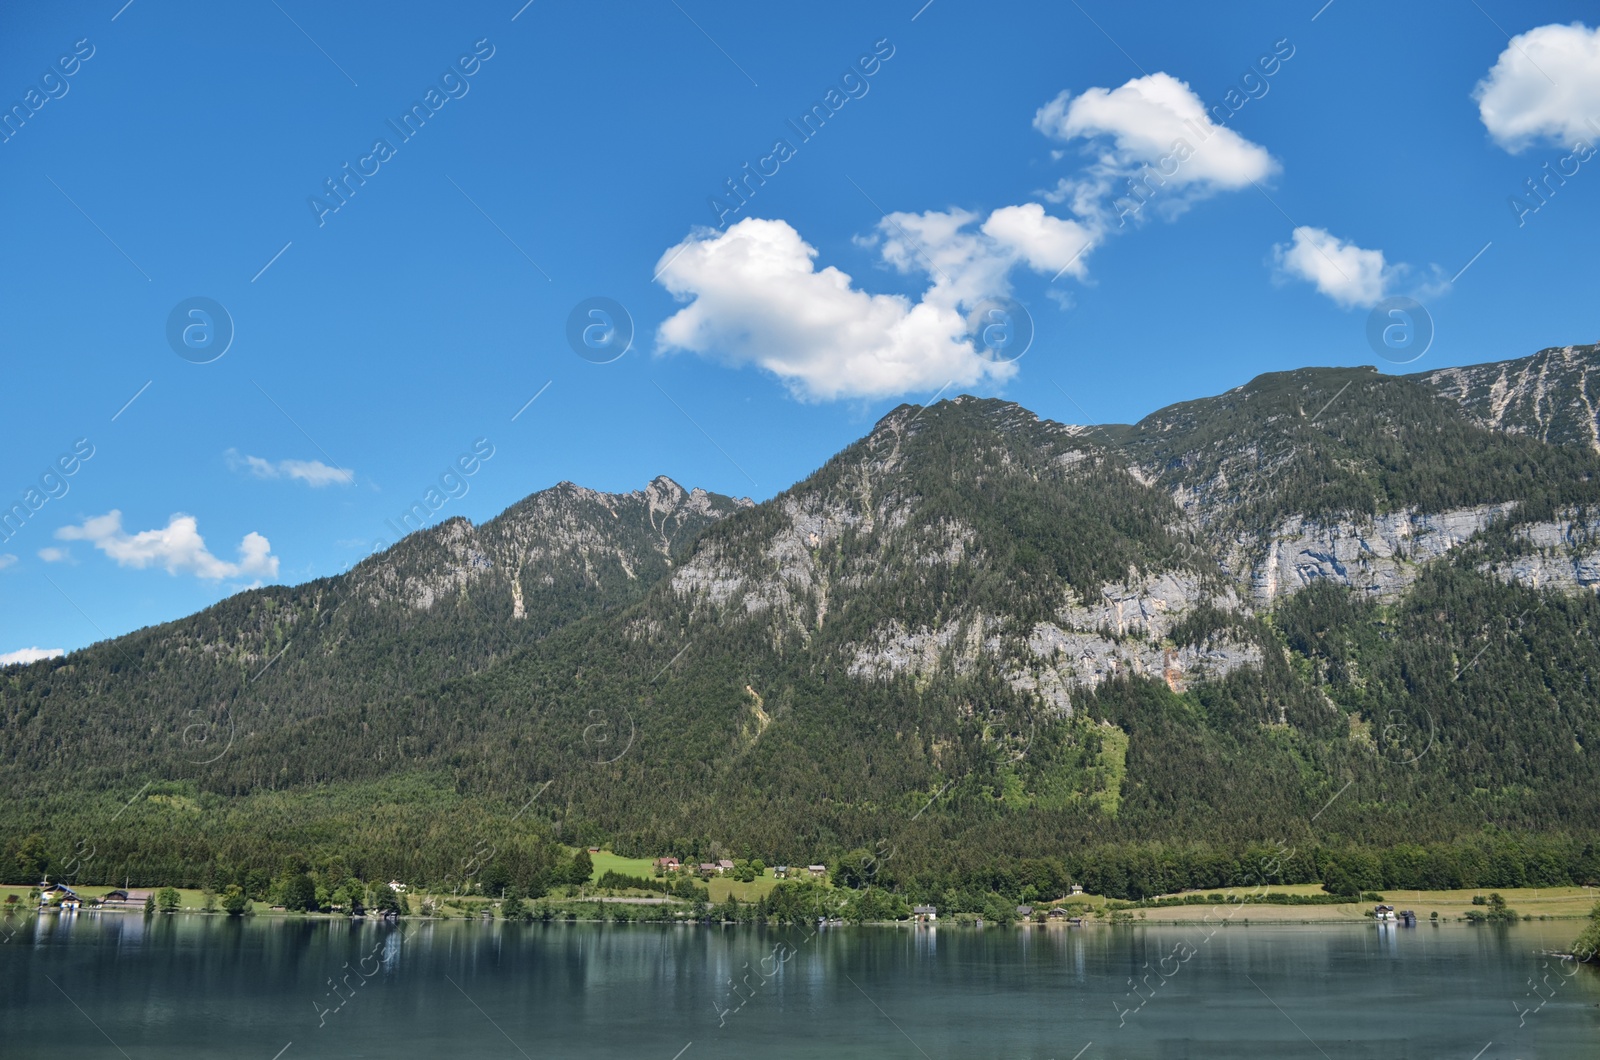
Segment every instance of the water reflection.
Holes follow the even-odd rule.
[[[1374,927],[1231,926],[1208,937],[1200,927],[800,928],[319,920],[87,914],[34,918],[0,949],[0,1024],[7,1058],[112,1055],[88,1015],[131,1057],[273,1056],[292,1039],[296,1055],[516,1056],[502,1032],[530,1055],[671,1056],[686,1043],[731,1055],[844,1057],[914,1053],[896,1025],[931,1057],[1071,1057],[1094,1040],[1083,1060],[1115,1056],[1317,1057],[1473,1055],[1492,1039],[1524,1057],[1590,1056],[1600,1022],[1600,976],[1588,973],[1527,999],[1542,949],[1562,948],[1574,930],[1568,923],[1393,930]],[[1317,1042],[1313,1048],[1283,1013]]]

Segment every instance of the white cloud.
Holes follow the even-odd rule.
[[[1086,255],[1099,241],[1099,234],[1092,226],[1046,214],[1042,205],[1030,203],[995,210],[979,225],[976,213],[958,209],[920,213],[890,213],[878,224],[874,235],[857,243],[879,246],[884,261],[903,273],[924,273],[932,285],[923,300],[947,308],[972,305],[981,298],[1009,294],[1011,273],[1019,264],[1051,277],[1064,270],[1081,279],[1087,274]]]
[[[686,305],[658,327],[659,346],[718,358],[733,365],[756,364],[782,377],[796,396],[809,400],[884,396],[1009,379],[1017,368],[978,353],[966,323],[982,299],[1010,295],[1012,273],[1023,267],[1055,280],[1063,273],[1087,281],[1088,256],[1129,213],[1136,215],[1146,199],[1160,193],[1165,213],[1174,215],[1199,198],[1271,176],[1279,167],[1265,149],[1212,122],[1198,97],[1178,79],[1160,72],[1112,89],[1093,88],[1075,98],[1064,92],[1037,112],[1034,125],[1061,142],[1079,142],[1092,156],[1084,171],[1044,197],[1052,203],[1069,203],[1062,217],[1031,201],[982,214],[960,209],[888,213],[858,245],[877,248],[882,261],[903,274],[925,276],[928,286],[918,299],[867,293],[836,267],[816,268],[817,252],[784,220],[745,219],[722,232],[698,230],[657,259],[658,281]],[[1143,189],[1131,210],[1118,180],[1137,177]]]
[[[911,391],[1010,378],[1015,365],[984,359],[966,339],[966,322],[953,306],[865,292],[854,287],[850,276],[831,266],[817,271],[813,261],[817,252],[785,221],[746,218],[722,233],[701,230],[664,254],[659,264],[661,282],[677,299],[690,303],[661,324],[657,337],[663,347],[713,356],[735,365],[756,364],[780,376],[798,397],[814,400],[891,396]]]
[[[288,478],[303,481],[313,488],[336,484],[349,485],[355,480],[353,471],[328,465],[316,460],[306,461],[290,459],[273,462],[256,456],[242,455],[236,450],[230,449],[224,454],[230,468],[234,470],[247,470],[257,478],[270,479]]]
[[[1039,203],[1027,203],[994,210],[982,226],[982,231],[1003,250],[1015,254],[1020,261],[1037,271],[1054,275],[1066,270],[1081,278],[1085,274],[1084,255],[1099,241],[1092,229],[1076,220],[1058,218],[1046,213]]]
[[[13,554],[0,554],[0,569],[4,569],[16,563],[19,558]]]
[[[210,553],[198,532],[196,518],[181,513],[172,515],[166,528],[147,530],[129,536],[121,526],[121,511],[113,510],[105,515],[89,518],[80,526],[67,526],[55,531],[57,540],[86,540],[122,566],[142,569],[158,565],[173,574],[188,573],[209,580],[253,575],[277,577],[279,559],[271,555],[268,539],[256,532],[246,533],[239,546],[239,562],[231,563],[220,559]]]
[[[1371,307],[1383,299],[1387,288],[1399,270],[1387,265],[1382,250],[1369,250],[1341,240],[1324,230],[1308,226],[1294,228],[1292,243],[1274,245],[1274,259],[1282,274],[1310,282],[1322,293],[1343,307]]]
[[[59,648],[45,649],[34,647],[29,647],[10,652],[0,653],[0,666],[31,663],[42,660],[60,657],[65,654],[64,649]]]
[[[1537,27],[1513,38],[1486,76],[1473,90],[1482,121],[1497,145],[1516,154],[1541,141],[1567,147],[1579,140],[1592,142],[1600,136],[1600,31],[1577,23],[1570,25],[1553,24]]]
[[[1200,99],[1184,82],[1162,71],[1128,81],[1117,89],[1091,88],[1076,97],[1064,91],[1036,112],[1033,124],[1037,130],[1062,142],[1080,141],[1095,155],[1085,177],[1064,179],[1050,198],[1053,202],[1073,199],[1076,213],[1105,212],[1107,199],[1117,214],[1127,213],[1123,205],[1157,197],[1173,215],[1192,202],[1219,191],[1237,190],[1271,177],[1280,167],[1267,150],[1230,129],[1214,123]]]
[[[49,563],[65,562],[71,559],[71,555],[68,549],[53,547],[45,547],[38,550],[37,554],[42,561]]]

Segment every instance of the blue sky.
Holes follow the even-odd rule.
[[[186,614],[257,582],[297,582],[337,572],[395,536],[392,520],[444,480],[438,517],[484,518],[558,480],[629,491],[664,473],[685,485],[765,499],[801,478],[897,404],[964,392],[1001,395],[1063,422],[1123,422],[1277,369],[1362,363],[1404,372],[1526,355],[1546,346],[1596,341],[1593,238],[1600,207],[1600,160],[1573,148],[1600,133],[1600,58],[1592,13],[1575,3],[1401,5],[1352,0],[1200,6],[1176,4],[807,4],[785,13],[717,0],[419,4],[372,9],[267,0],[230,4],[109,2],[10,6],[0,16],[0,99],[18,106],[0,144],[0,189],[12,206],[0,255],[6,414],[0,420],[0,502],[24,507],[0,537],[0,652],[66,649]],[[1368,314],[1391,296],[1420,301],[1436,328],[1426,355],[1400,368],[1368,345]],[[985,320],[996,305],[1032,318],[1032,346],[985,348]],[[568,319],[592,297],[623,307],[635,336],[620,357],[606,317]],[[224,320],[186,315],[196,297],[221,307],[234,334],[217,357]],[[587,325],[597,348],[580,357],[567,337]],[[1523,182],[1566,173],[1539,202]],[[396,128],[415,103],[426,120]],[[464,455],[474,474],[448,477]]]

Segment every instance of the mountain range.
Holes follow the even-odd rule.
[[[1007,401],[968,397],[897,409],[804,480],[762,504],[681,487],[664,476],[627,495],[562,484],[532,495],[480,527],[458,517],[424,529],[339,576],[247,591],[191,616],[0,674],[0,872],[76,863],[83,880],[191,883],[297,858],[342,860],[357,876],[444,879],[486,841],[522,876],[545,871],[565,844],[606,842],[623,853],[749,856],[800,864],[876,848],[883,882],[992,881],[1026,859],[1056,859],[1111,894],[1229,881],[1252,849],[1328,851],[1385,885],[1600,878],[1600,346],[1568,346],[1498,363],[1394,377],[1359,367],[1268,374],[1224,394],[1165,407],[1133,425],[1061,425]]]

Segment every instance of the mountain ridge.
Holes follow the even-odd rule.
[[[489,829],[505,793],[557,785],[516,823],[518,836],[607,841],[628,852],[740,850],[794,863],[897,834],[907,873],[974,872],[997,856],[1088,857],[1083,851],[1182,842],[1219,850],[1287,835],[1345,787],[1318,827],[1344,844],[1384,844],[1414,821],[1445,841],[1522,828],[1582,851],[1600,817],[1600,694],[1583,675],[1600,672],[1600,458],[1560,411],[1580,407],[1559,386],[1588,386],[1592,347],[1538,401],[1483,418],[1478,384],[1339,368],[1272,373],[1224,394],[1167,407],[1132,425],[1088,427],[1046,421],[1016,403],[968,396],[895,409],[799,483],[756,505],[658,480],[626,495],[558,483],[478,526],[459,518],[415,534],[339,578],[242,594],[193,617],[0,675],[0,791],[23,811],[0,835],[12,847],[31,830],[105,832],[88,811],[157,781],[207,811],[185,823],[130,809],[107,844],[125,863],[206,866],[336,845],[370,874],[439,873],[457,844],[429,816],[441,804]],[[357,793],[406,786],[376,820]],[[1525,357],[1492,378],[1537,380]]]

